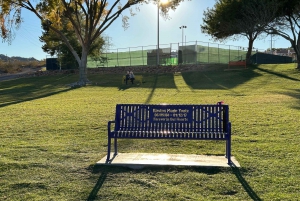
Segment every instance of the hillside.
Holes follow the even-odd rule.
[[[9,57],[5,55],[1,54],[0,55],[0,60],[5,61],[38,61],[38,60],[32,57],[30,58],[26,58],[17,56]]]

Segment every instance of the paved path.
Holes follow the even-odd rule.
[[[37,71],[38,69],[39,68],[35,69],[26,67],[27,68],[22,68],[22,71],[17,73],[13,74],[6,73],[0,74],[0,82],[2,81],[15,79],[19,78],[20,75],[25,74],[33,73]]]

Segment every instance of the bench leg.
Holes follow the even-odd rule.
[[[117,138],[114,138],[114,153],[115,151],[114,155],[116,156],[118,154],[117,145]]]
[[[228,140],[227,138],[226,145],[226,157],[228,160],[228,164],[231,164],[231,141],[230,136]]]
[[[108,149],[106,163],[108,163],[110,159],[111,143],[111,139],[108,135]]]

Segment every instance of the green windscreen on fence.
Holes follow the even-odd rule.
[[[229,61],[235,61],[246,60],[247,47],[234,46],[211,43],[195,41],[183,44],[175,43],[167,45],[162,45],[161,44],[157,54],[157,45],[149,46],[133,47],[110,50],[106,53],[103,53],[99,59],[95,59],[88,58],[88,68],[103,67],[132,66],[157,66],[157,58],[159,55],[159,65],[167,65],[190,64],[204,64],[208,63],[215,64],[228,64]],[[255,58],[255,63],[261,62],[266,63],[269,57],[260,55]],[[257,49],[250,54],[253,55],[260,51]],[[292,60],[290,59],[286,59],[283,61],[289,62]],[[277,62],[282,60],[281,58],[276,60]]]

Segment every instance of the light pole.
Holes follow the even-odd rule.
[[[159,0],[157,0],[157,26],[158,24],[157,31],[157,66],[159,66]]]
[[[160,63],[159,62],[159,13],[160,3],[165,4],[166,4],[170,1],[168,0],[157,0],[157,65],[158,67]]]
[[[183,26],[185,25],[181,26],[178,28],[182,29],[182,45],[183,47],[183,43],[184,39],[183,41],[184,32],[184,28],[187,28],[187,26]]]
[[[182,63],[183,61],[183,48],[184,38],[183,40],[184,33],[184,29],[188,27],[183,25],[178,28],[182,29],[182,51],[181,49],[182,53]]]

